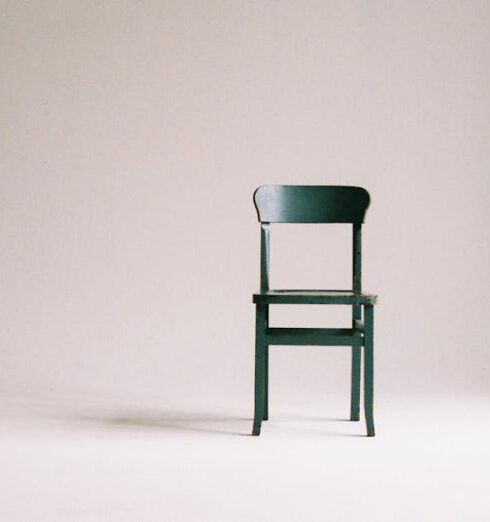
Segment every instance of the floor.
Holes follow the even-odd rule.
[[[365,438],[364,422],[347,422],[343,402],[329,404],[330,417],[321,415],[319,405],[271,411],[271,420],[264,424],[261,437],[250,437],[251,412],[228,406],[219,409],[198,405],[171,410],[161,406],[90,401],[38,401],[10,398],[0,400],[0,520],[5,522],[194,521],[204,522],[277,521],[449,522],[490,521],[489,481],[490,477],[490,411],[488,398],[411,400],[395,399],[377,405],[377,437]]]

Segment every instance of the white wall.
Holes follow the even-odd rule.
[[[61,1],[1,2],[0,12],[1,228],[0,392],[7,396],[21,394],[92,397],[151,397],[161,401],[233,399],[251,407],[254,310],[250,298],[258,283],[258,228],[251,198],[254,187],[265,183],[352,184],[365,186],[373,196],[365,227],[365,288],[381,294],[376,314],[376,372],[378,396],[386,400],[398,393],[488,393],[489,350],[485,334],[488,312],[490,113],[488,90],[490,75],[490,3],[483,1],[117,1]],[[348,272],[347,232],[335,226],[329,231],[295,227],[275,231],[273,279],[280,283],[304,281],[308,286],[343,283]],[[275,349],[271,357],[272,401],[290,401],[300,395],[322,402],[329,393],[347,393],[349,354],[341,349]],[[321,308],[309,318],[300,310],[304,324],[317,324],[327,311]],[[332,310],[333,317],[343,319],[345,310]],[[282,311],[282,319],[291,318],[295,311]]]

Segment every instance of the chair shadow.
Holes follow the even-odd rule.
[[[252,418],[212,413],[185,411],[141,411],[126,411],[115,414],[108,412],[104,414],[79,416],[77,420],[84,423],[90,423],[107,428],[124,430],[145,429],[151,429],[163,431],[169,431],[219,435],[224,436],[251,436]],[[292,420],[306,421],[304,429],[300,426],[296,425],[293,431],[305,432],[310,435],[328,437],[362,437],[366,435],[344,432],[323,431],[318,429],[312,429],[307,424],[311,422],[351,422],[345,418],[319,417],[283,413],[276,416],[279,422],[288,422]],[[262,430],[267,429],[267,424],[271,421],[263,421]],[[284,435],[291,434],[291,427],[287,427]]]
[[[253,418],[247,415],[219,413],[204,410],[164,409],[157,407],[142,407],[138,404],[119,404],[108,401],[68,397],[62,400],[58,397],[34,401],[13,397],[3,400],[3,406],[0,410],[0,419],[34,419],[58,423],[62,426],[71,427],[87,426],[91,429],[128,431],[143,430],[153,430],[157,432],[175,432],[232,436],[251,437]],[[273,437],[317,436],[326,437],[361,437],[366,435],[342,431],[322,430],[326,423],[351,422],[348,418],[314,416],[298,411],[276,411],[269,421],[263,421],[262,432],[265,437],[269,430]]]
[[[212,413],[203,413],[179,411],[136,411],[114,414],[80,416],[77,420],[116,429],[126,430],[131,429],[151,429],[163,431],[173,431],[190,432],[228,436],[248,436],[250,432],[249,427],[252,422],[251,418],[228,415],[219,415]],[[243,425],[243,430],[239,429]]]

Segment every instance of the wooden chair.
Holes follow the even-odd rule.
[[[364,347],[364,407],[368,436],[375,436],[373,412],[373,307],[378,296],[361,293],[361,231],[365,213],[370,201],[369,193],[364,188],[349,186],[269,186],[260,186],[254,193],[254,201],[261,226],[260,267],[260,292],[252,295],[256,307],[255,376],[255,405],[253,435],[260,435],[262,420],[268,420],[268,358],[270,345],[350,346],[352,350],[351,371],[351,396],[350,419],[354,421],[359,420],[361,357],[361,347]],[[273,290],[269,288],[270,223],[349,223],[353,225],[353,247],[352,290]],[[273,304],[339,304],[352,306],[352,328],[269,328],[269,306]]]

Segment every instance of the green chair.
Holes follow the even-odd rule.
[[[268,419],[268,373],[269,345],[348,346],[352,347],[351,374],[351,397],[350,418],[353,422],[359,419],[361,358],[361,347],[364,347],[364,407],[368,436],[375,436],[373,413],[373,309],[377,296],[361,292],[361,231],[365,213],[370,201],[369,193],[364,188],[349,186],[269,186],[260,186],[254,193],[254,202],[261,226],[260,257],[260,292],[253,295],[253,301],[256,306],[255,375],[255,403],[253,435],[260,435],[262,421]],[[353,225],[352,290],[273,290],[269,288],[270,223],[348,223]],[[352,328],[269,328],[269,306],[273,304],[323,304],[348,305],[352,307]]]

